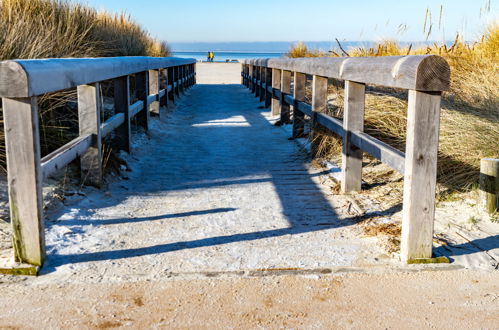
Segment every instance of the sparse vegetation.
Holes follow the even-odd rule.
[[[445,191],[468,190],[478,181],[480,159],[486,157],[499,158],[499,152],[499,74],[499,22],[489,26],[481,39],[471,44],[464,42],[458,35],[451,47],[435,44],[419,48],[403,47],[393,41],[384,41],[370,48],[360,48],[347,50],[350,56],[383,56],[417,54],[436,54],[444,57],[451,65],[451,91],[444,93],[442,108],[438,167],[438,180]],[[366,132],[404,151],[407,101],[406,92],[370,86],[366,98]],[[343,111],[343,83],[334,80],[330,87],[330,103],[328,111],[333,116],[341,118]],[[321,141],[320,155],[331,158],[339,154],[341,147],[339,140],[329,133],[322,132],[318,137]],[[305,45],[298,45],[291,48],[288,57],[306,56],[316,57],[319,52],[308,50]],[[321,56],[340,56],[333,52]]]
[[[99,12],[87,6],[63,0],[0,0],[0,60],[37,58],[133,56],[168,56],[170,51],[166,43],[155,40],[140,26],[124,14],[111,15],[105,12]],[[69,141],[77,126],[77,114],[74,106],[75,94],[74,90],[44,96],[39,99],[40,113],[42,154],[45,154]],[[3,127],[0,127],[0,168],[5,171],[5,149]]]

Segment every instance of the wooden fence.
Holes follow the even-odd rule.
[[[136,116],[137,122],[147,130],[150,111],[160,114],[159,106],[168,104],[168,100],[173,101],[182,91],[195,83],[195,59],[136,57],[118,57],[112,58],[21,60],[0,62],[0,96],[3,100],[4,123],[5,128],[10,208],[15,256],[17,261],[41,267],[45,256],[45,246],[42,205],[42,182],[48,176],[78,158],[87,183],[100,186],[102,181],[102,139],[114,130],[117,137],[117,147],[130,153],[131,137],[131,119]],[[77,87],[79,123],[79,137],[41,159],[40,151],[37,97],[46,93],[54,92]],[[114,80],[114,93],[115,115],[101,124],[101,106],[100,83],[107,80]],[[130,76],[134,76],[136,101],[131,105]]]
[[[401,245],[401,254],[404,261],[409,262],[432,257],[433,224],[434,220],[436,173],[439,130],[441,91],[449,90],[450,70],[448,63],[442,57],[429,55],[413,56],[280,59],[268,59],[246,60],[242,62],[242,83],[253,91],[267,107],[271,105],[273,115],[280,115],[281,123],[293,123],[293,137],[302,137],[304,133],[304,115],[310,116],[313,125],[320,125],[342,137],[343,144],[342,161],[342,177],[341,188],[343,192],[359,191],[361,187],[362,157],[363,150],[404,175],[403,215]],[[406,151],[404,153],[363,132],[364,125],[365,85],[370,84],[408,90],[408,109]],[[327,106],[328,77],[345,81],[345,99],[343,120],[339,120],[323,113]],[[311,104],[305,103],[305,93],[306,75],[313,75]],[[312,142],[312,152],[314,152],[314,142]],[[290,107],[293,109],[292,121]]]

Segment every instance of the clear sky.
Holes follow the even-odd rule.
[[[495,0],[307,0],[247,0],[243,1],[231,0],[77,0],[100,9],[105,9],[110,12],[126,12],[135,20],[146,28],[154,37],[172,42],[194,42],[198,41],[213,42],[242,41],[329,41],[335,39],[353,41],[365,40],[372,41],[388,38],[403,41],[420,41],[426,38],[423,32],[426,10],[430,9],[433,25],[430,40],[452,40],[458,31],[468,40],[475,39],[487,23],[499,19],[499,10]],[[443,9],[441,21],[439,20],[441,4]],[[490,2],[490,11],[483,10]]]

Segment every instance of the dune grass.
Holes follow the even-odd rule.
[[[42,58],[87,57],[136,56],[169,56],[171,53],[166,43],[155,40],[144,29],[125,14],[112,15],[105,12],[99,12],[90,7],[73,2],[58,0],[0,0],[0,60]],[[77,131],[77,109],[73,105],[76,98],[74,89],[66,92],[44,95],[39,99],[40,113],[42,155],[49,152],[69,141]],[[3,127],[0,127],[0,169],[6,169]]]
[[[442,56],[449,62],[451,69],[451,91],[443,93],[438,166],[438,180],[446,191],[467,190],[477,184],[478,180],[480,159],[487,157],[499,158],[499,78],[499,24],[494,24],[489,26],[483,36],[477,41],[471,44],[463,41],[457,36],[452,47],[436,44],[414,49],[410,46],[403,47],[393,41],[384,41],[370,48],[348,49],[349,56],[385,56],[415,54],[434,54]],[[407,93],[403,91],[369,86],[367,90],[365,126],[368,133],[402,150],[405,148]],[[343,112],[343,86],[341,82],[335,82],[329,86],[329,101],[328,113],[341,119]],[[320,155],[324,157],[333,157],[341,152],[341,143],[334,135],[324,132],[315,136],[320,140]],[[340,56],[336,52],[327,53],[315,50],[308,50],[304,44],[297,44],[290,49],[288,57]]]

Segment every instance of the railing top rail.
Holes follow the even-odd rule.
[[[445,91],[449,89],[450,81],[450,67],[444,58],[434,55],[410,55],[404,56],[362,57],[333,57],[311,58],[279,59],[244,59],[243,64],[255,65],[296,72],[358,82],[360,83],[373,84],[389,87],[425,91]]]
[[[81,85],[102,81],[140,72],[196,63],[196,59],[189,59],[169,57],[111,57],[107,58],[71,58],[49,59],[17,60],[12,60],[0,62],[0,97],[18,98],[35,96],[50,92],[54,92]]]

